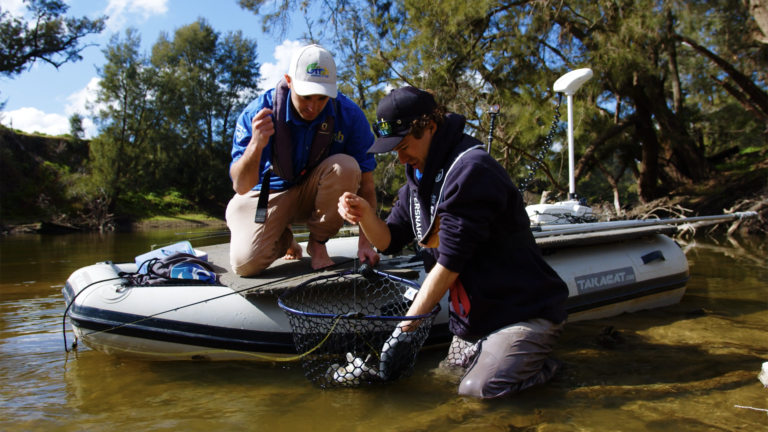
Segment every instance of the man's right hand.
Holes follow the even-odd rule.
[[[264,108],[257,113],[252,120],[252,136],[249,145],[249,147],[253,145],[260,151],[264,149],[269,142],[270,137],[274,134],[275,131],[272,116],[273,110],[266,108]]]
[[[353,224],[358,224],[371,210],[370,204],[364,199],[354,194],[346,192],[339,198],[338,208],[339,214],[347,221]]]
[[[233,181],[233,189],[240,195],[248,193],[253,187],[259,183],[260,177],[259,169],[263,150],[268,145],[270,138],[275,132],[274,126],[272,118],[273,110],[265,108],[257,113],[252,120],[252,131],[250,141],[241,158],[236,161],[230,168],[230,174]]]

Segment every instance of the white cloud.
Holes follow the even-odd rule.
[[[21,17],[26,14],[27,10],[26,6],[23,2],[23,0],[0,0],[0,9],[4,12],[10,12],[11,15],[15,17]]]
[[[163,15],[168,11],[167,0],[109,0],[109,3],[104,12],[109,18],[107,22],[107,31],[117,31],[123,27],[129,19],[129,15],[140,15],[143,21],[154,15]]]
[[[78,111],[82,116],[89,112],[88,103],[93,104],[97,97],[96,93],[100,80],[98,77],[93,77],[86,86],[82,89],[73,93],[66,98],[67,102],[65,106],[65,111],[68,116]],[[96,107],[95,111],[98,111],[98,107]]]
[[[263,63],[260,69],[260,73],[263,80],[260,86],[265,90],[275,87],[287,72],[290,65],[290,61],[293,53],[305,45],[298,41],[291,41],[286,39],[283,43],[275,48],[273,56],[276,61],[275,63]]]
[[[89,139],[97,135],[97,129],[89,114],[86,104],[95,102],[96,96],[95,92],[101,79],[93,77],[85,88],[73,93],[66,98],[67,102],[64,109],[65,115],[57,114],[49,114],[32,107],[26,107],[3,113],[3,124],[29,133],[40,132],[50,135],[58,135],[70,133],[69,117],[75,113],[79,113],[83,118],[83,125],[85,132],[85,138]]]
[[[50,135],[58,135],[68,133],[70,128],[68,118],[59,114],[47,114],[35,108],[29,107],[26,107],[16,110],[3,113],[3,123],[8,126],[31,133],[34,132],[41,132]]]
[[[67,102],[65,106],[65,113],[70,116],[75,113],[79,113],[83,118],[83,127],[85,131],[85,137],[88,139],[94,137],[97,133],[97,129],[93,121],[89,116],[90,110],[88,105],[93,105],[97,97],[96,93],[101,78],[93,77],[83,89],[73,93],[66,98]],[[97,113],[99,110],[99,105],[94,105],[93,112]]]

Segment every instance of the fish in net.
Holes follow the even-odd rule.
[[[405,316],[420,287],[417,283],[375,270],[367,277],[350,271],[319,276],[288,290],[279,298],[278,303],[288,316],[292,328],[294,340],[306,378],[323,388],[350,387],[396,381],[411,376],[415,368],[417,354],[427,337],[435,317],[440,309],[438,304],[430,313],[417,316]],[[398,325],[405,321],[414,323],[406,333]]]

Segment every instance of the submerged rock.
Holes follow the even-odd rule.
[[[626,341],[619,331],[615,330],[613,326],[606,326],[596,337],[597,341],[603,345],[610,347],[617,345]]]

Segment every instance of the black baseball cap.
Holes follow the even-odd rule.
[[[413,121],[423,116],[431,113],[437,108],[437,104],[432,94],[409,86],[394,90],[382,99],[378,105],[376,114],[377,120],[373,127],[377,139],[367,153],[384,153],[392,151],[409,132]]]

